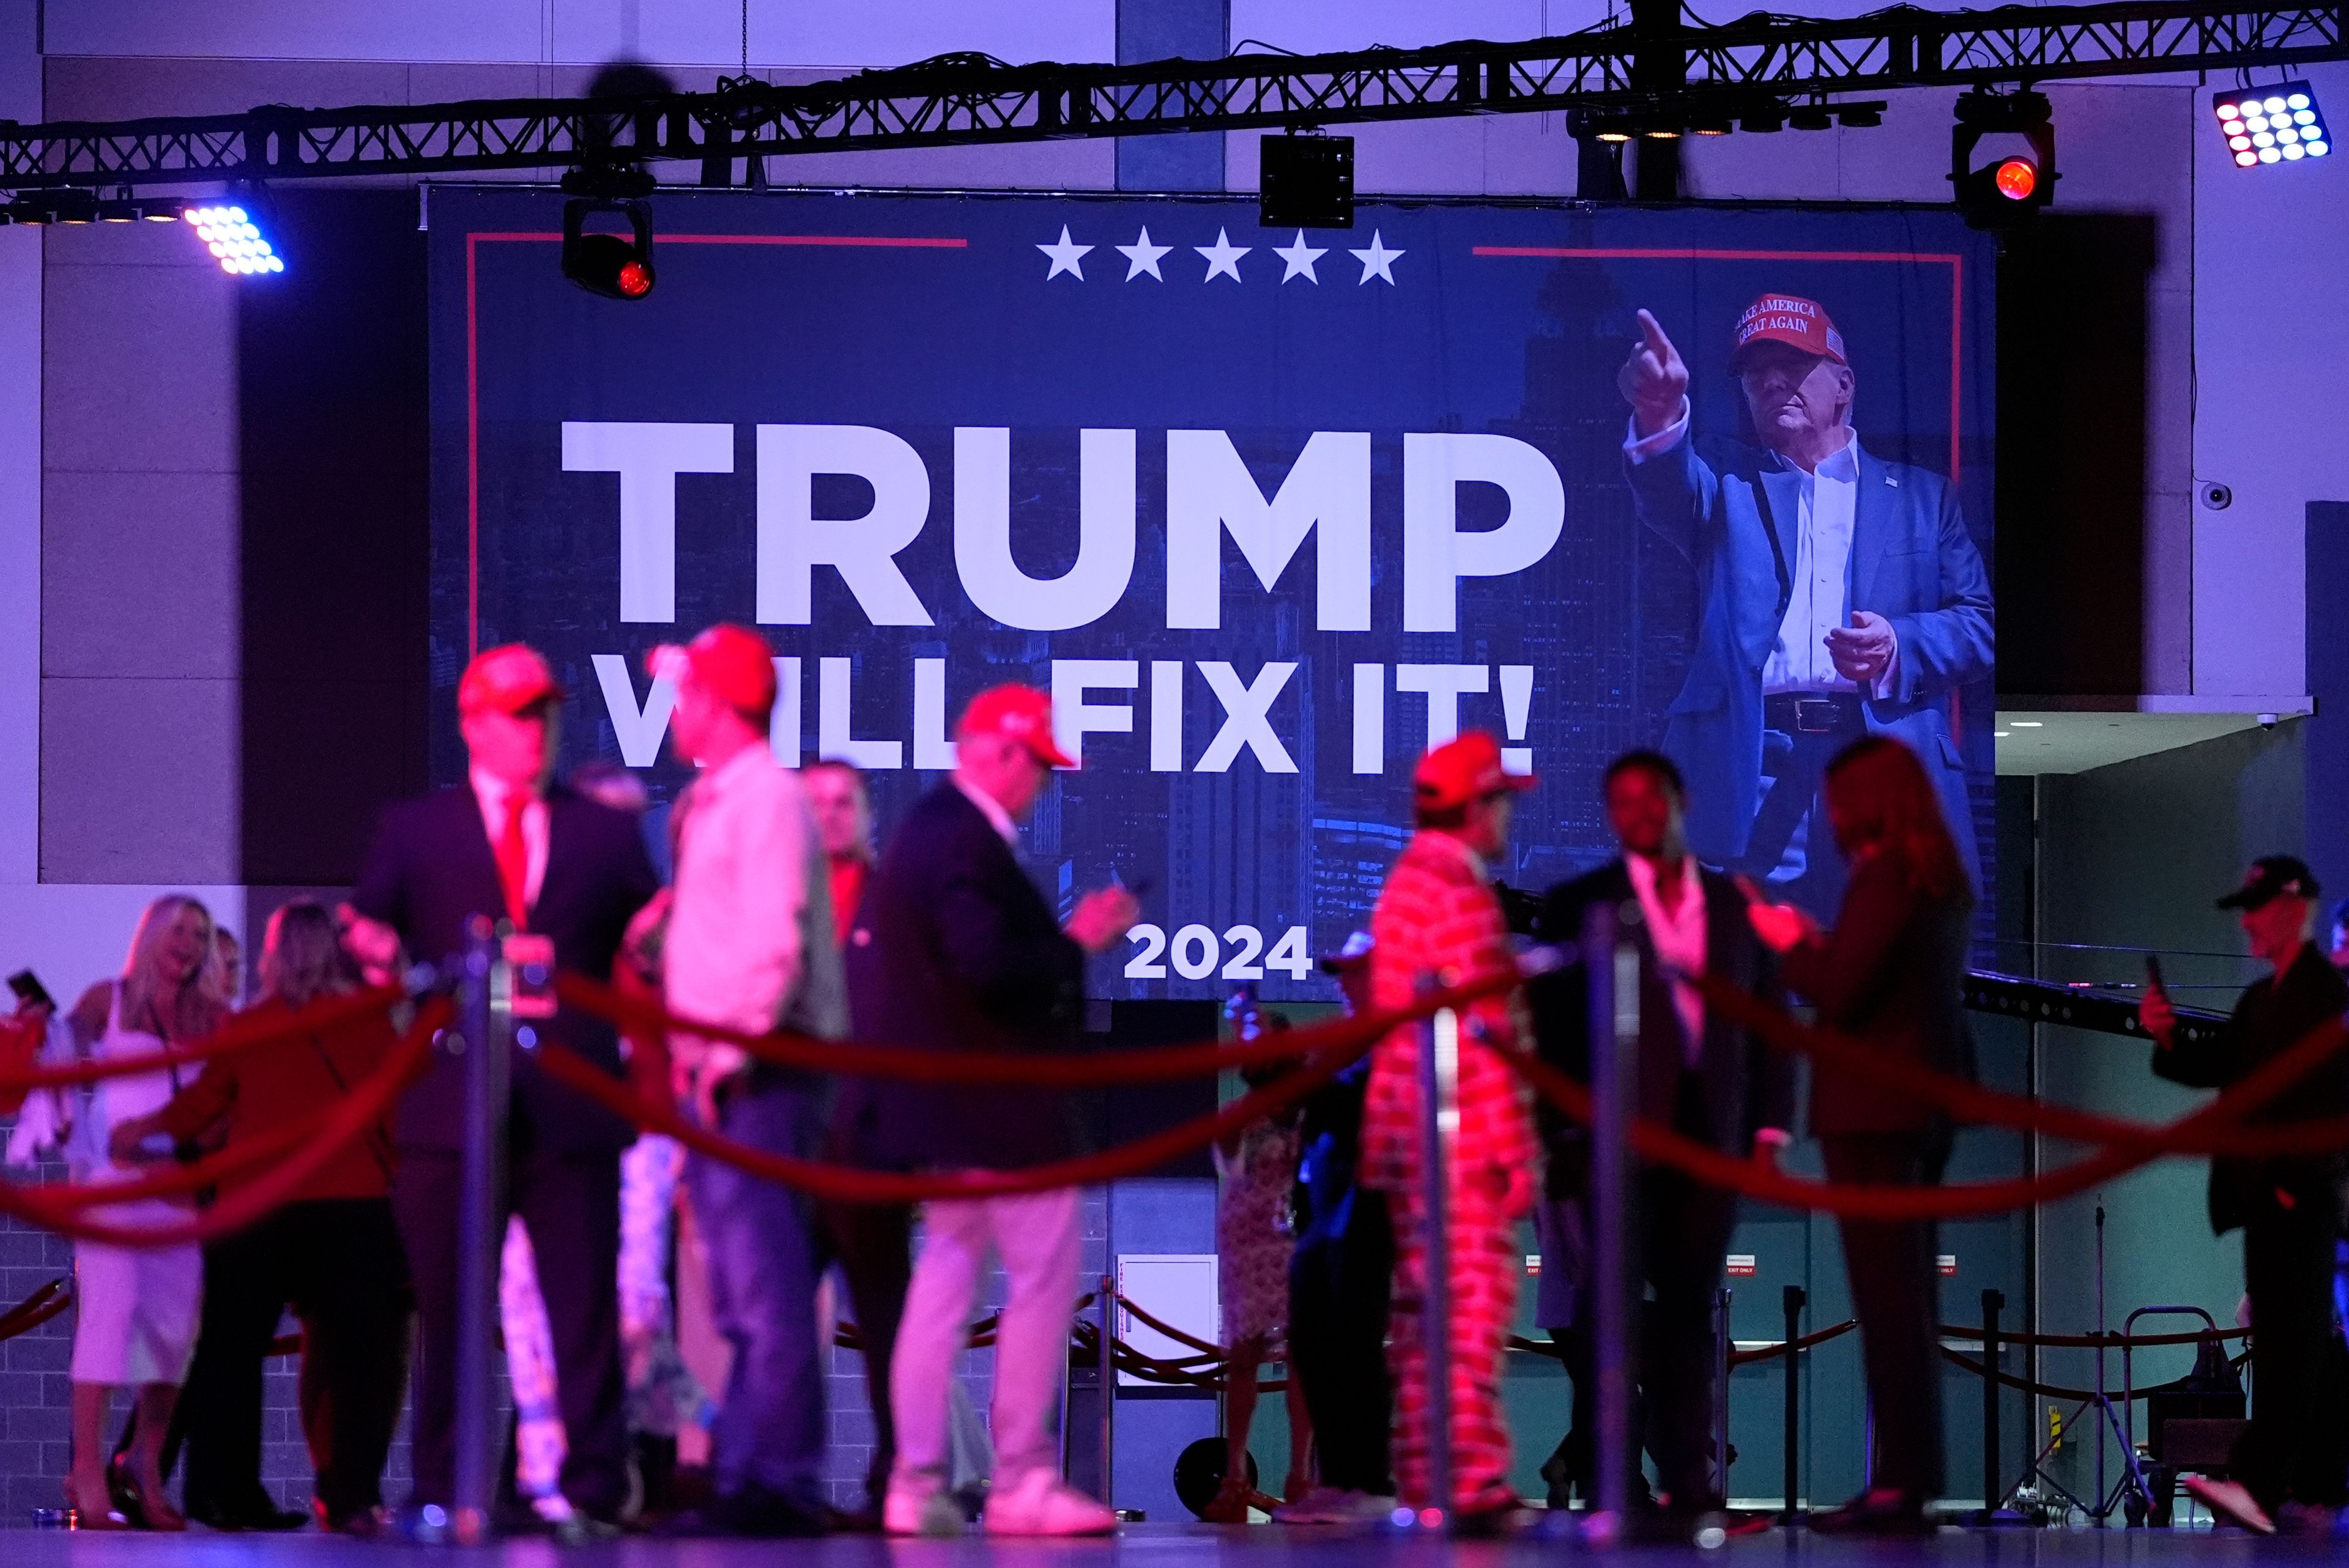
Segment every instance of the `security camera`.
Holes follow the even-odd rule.
[[[2257,723],[2264,730],[2271,730],[2278,725],[2280,715],[2269,712],[2256,715]]]
[[[2199,498],[2207,509],[2214,511],[2224,511],[2231,505],[2233,494],[2230,487],[2222,482],[2215,481],[2206,481],[2199,486]]]

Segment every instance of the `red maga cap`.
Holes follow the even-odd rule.
[[[542,655],[528,645],[514,643],[483,650],[471,660],[461,677],[457,696],[460,717],[488,712],[515,714],[546,700],[561,700],[565,694]]]
[[[957,738],[984,735],[998,735],[1020,741],[1036,758],[1055,768],[1076,768],[1079,764],[1058,747],[1053,733],[1051,699],[1044,691],[1019,683],[1006,683],[982,692],[966,707],[957,727]]]
[[[1813,301],[1790,294],[1764,294],[1749,305],[1736,324],[1729,369],[1737,374],[1746,348],[1754,342],[1777,342],[1847,366],[1843,339],[1822,307]]]
[[[778,692],[771,650],[762,635],[751,628],[733,624],[718,624],[704,630],[685,645],[660,645],[647,657],[648,673],[681,684],[688,679],[735,710],[765,719],[771,710]]]
[[[1422,810],[1448,810],[1490,795],[1530,789],[1537,780],[1532,774],[1512,774],[1503,769],[1500,744],[1489,731],[1471,730],[1428,751],[1418,762],[1413,775],[1414,800]]]

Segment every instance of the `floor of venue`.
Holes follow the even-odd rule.
[[[1060,1563],[1167,1568],[1176,1564],[1261,1563],[1288,1568],[1511,1568],[1584,1555],[1626,1564],[1703,1562],[1724,1568],[1755,1568],[1766,1563],[1820,1568],[2137,1568],[2288,1561],[2339,1561],[2344,1548],[2333,1541],[2255,1537],[2207,1529],[1943,1531],[1927,1541],[1874,1542],[1782,1531],[1733,1542],[1717,1553],[1701,1553],[1687,1546],[1638,1545],[1604,1553],[1530,1536],[1512,1540],[1461,1542],[1269,1526],[1131,1525],[1115,1539],[1075,1542],[890,1541],[870,1536],[842,1536],[812,1542],[628,1541],[563,1552],[543,1540],[513,1541],[460,1560],[486,1568],[549,1568],[556,1563],[631,1568],[766,1568],[780,1562],[800,1568],[982,1568]],[[0,1555],[12,1568],[311,1568],[398,1553],[414,1557],[419,1549],[307,1535],[267,1537],[196,1532],[172,1537],[9,1531]]]

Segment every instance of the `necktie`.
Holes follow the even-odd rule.
[[[528,850],[522,821],[529,797],[517,792],[507,799],[504,822],[495,848],[498,873],[510,918],[516,930],[527,929]]]

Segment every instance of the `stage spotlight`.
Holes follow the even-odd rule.
[[[1692,134],[1703,137],[1717,137],[1731,134],[1734,127],[1733,120],[1726,115],[1704,115],[1692,119],[1688,129]]]
[[[1739,129],[1751,133],[1773,133],[1782,131],[1785,127],[1785,111],[1782,105],[1773,104],[1744,112],[1739,119]]]
[[[1837,116],[1840,124],[1846,129],[1874,129],[1881,126],[1882,105],[1874,103],[1856,103],[1838,106]]]
[[[2044,95],[2028,91],[1997,94],[1978,90],[1958,98],[1952,132],[1951,181],[1957,203],[1971,228],[1992,230],[2011,227],[2027,221],[2051,201],[2055,181],[2054,141],[2049,102]],[[2028,144],[2028,153],[2007,152],[1977,167],[1972,160],[1976,147],[1985,135],[2019,136]]]
[[[1630,127],[1621,125],[1611,125],[1595,131],[1596,139],[1601,141],[1617,144],[1628,143],[1634,139],[1634,132]]]
[[[1259,222],[1268,227],[1351,229],[1354,222],[1354,138],[1307,133],[1264,137],[1259,139],[1260,165]]]
[[[235,276],[254,276],[283,273],[286,266],[256,221],[256,212],[243,202],[215,201],[187,209],[182,215],[194,227],[197,238],[219,263],[223,272]]]
[[[1678,139],[1682,134],[1680,128],[1667,124],[1654,124],[1643,128],[1640,133],[1645,139],[1661,140]]]
[[[1788,111],[1787,119],[1790,126],[1796,130],[1824,130],[1831,129],[1835,122],[1832,111],[1824,104],[1814,103],[1795,107]]]
[[[656,280],[652,251],[653,233],[648,204],[641,199],[608,200],[580,198],[565,202],[561,267],[563,274],[583,289],[610,298],[627,301],[641,300],[652,292]],[[585,220],[594,212],[616,212],[629,219],[630,236],[606,232],[588,232],[584,230]]]
[[[2330,156],[2333,143],[2309,83],[2292,82],[2213,94],[2213,113],[2235,165],[2244,169]]]
[[[68,225],[87,224],[98,220],[100,213],[100,205],[95,191],[65,189],[50,192],[47,198],[50,222]]]

